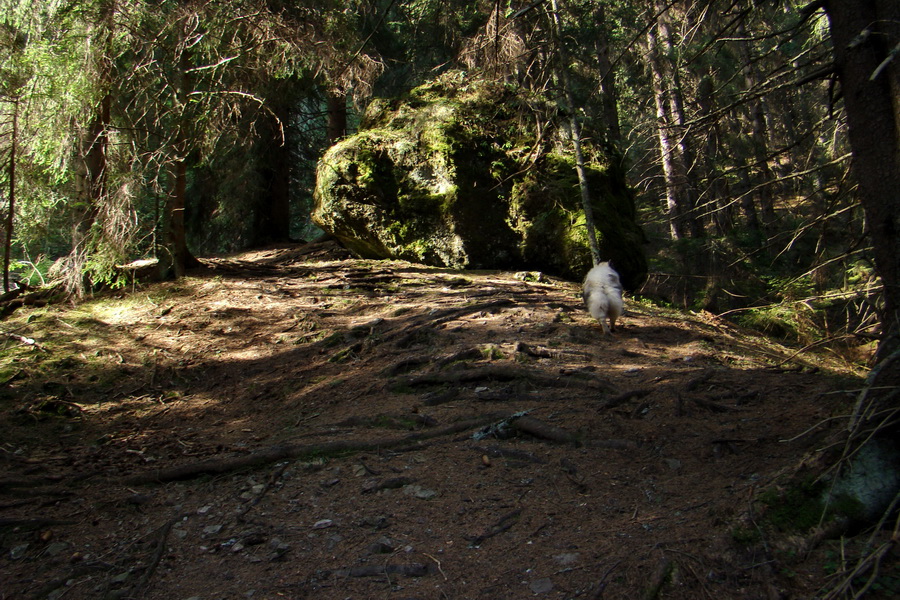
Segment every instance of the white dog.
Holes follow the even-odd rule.
[[[615,330],[616,319],[624,313],[624,306],[622,296],[622,288],[618,273],[610,266],[609,262],[602,262],[592,268],[585,280],[583,288],[583,299],[591,315],[600,321],[606,335]],[[605,321],[609,318],[609,324]]]

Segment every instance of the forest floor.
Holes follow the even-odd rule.
[[[608,337],[582,308],[577,283],[498,272],[459,272],[394,261],[355,261],[330,244],[284,246],[210,260],[184,279],[109,293],[78,304],[20,309],[0,325],[6,335],[0,371],[0,598],[270,599],[283,598],[347,599],[688,598],[812,598],[838,579],[833,574],[852,553],[851,543],[792,531],[765,519],[782,485],[799,471],[817,469],[853,402],[862,372],[833,354],[800,354],[706,314],[689,314],[630,301],[618,332]]]

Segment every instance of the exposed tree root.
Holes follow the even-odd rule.
[[[661,560],[654,575],[643,596],[644,600],[654,600],[660,596],[662,589],[669,580],[672,574],[674,568],[674,564],[669,557],[664,556]]]
[[[472,305],[446,309],[423,315],[416,318],[410,322],[404,324],[403,328],[394,332],[390,335],[383,336],[382,341],[394,340],[395,345],[402,347],[410,345],[421,332],[422,327],[432,328],[437,325],[471,314],[486,311],[490,311],[502,307],[514,305],[516,303],[506,297]]]
[[[536,437],[562,443],[580,445],[580,443],[574,434],[552,425],[534,417],[526,416],[522,416],[513,420],[511,424],[513,428]]]
[[[221,474],[243,469],[251,468],[282,460],[320,456],[339,455],[397,447],[423,440],[445,436],[481,426],[497,419],[499,415],[493,414],[478,417],[439,429],[408,435],[403,437],[370,441],[334,441],[317,444],[283,444],[261,449],[245,455],[218,459],[214,459],[131,475],[123,480],[123,484],[130,485],[164,482],[187,479],[203,475]]]
[[[496,523],[487,528],[482,534],[474,536],[463,536],[470,541],[472,547],[480,546],[484,541],[490,538],[506,531],[513,527],[518,521],[521,514],[521,509],[516,509],[500,518]]]
[[[421,577],[428,574],[428,566],[421,563],[409,563],[404,564],[369,565],[343,569],[339,569],[331,572],[332,575],[343,577],[366,577],[381,576],[400,575],[410,577]]]
[[[611,409],[619,406],[627,402],[632,399],[642,398],[650,394],[653,391],[649,389],[638,389],[628,391],[608,399],[603,402],[598,408],[601,410]]]
[[[435,372],[406,378],[402,384],[411,387],[444,384],[457,384],[481,381],[509,381],[518,380],[527,382],[540,387],[567,387],[575,384],[579,384],[606,392],[616,392],[615,386],[595,376],[566,377],[548,376],[537,370],[514,366],[490,364],[490,365],[450,370],[443,372]]]
[[[134,592],[138,593],[145,589],[156,570],[167,548],[167,538],[171,530],[175,523],[182,519],[182,514],[169,520],[155,532],[154,549],[153,555],[147,568],[140,580],[135,587]]]

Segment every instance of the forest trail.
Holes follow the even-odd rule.
[[[69,306],[20,311],[2,323],[3,331],[34,339],[40,348],[8,338],[0,405],[3,433],[0,443],[0,598],[276,599],[465,598],[807,598],[827,584],[828,542],[804,548],[757,543],[759,504],[750,501],[827,444],[860,381],[848,366],[795,353],[709,315],[687,315],[629,301],[618,333],[607,337],[581,306],[578,284],[527,274],[451,271],[402,262],[353,260],[331,244],[278,247],[210,260],[186,278]]]

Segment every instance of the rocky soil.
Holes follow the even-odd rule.
[[[19,310],[0,325],[5,336],[0,369],[0,598],[280,599],[717,598],[812,598],[837,583],[853,551],[852,543],[780,528],[767,521],[760,493],[779,489],[792,475],[820,465],[860,385],[860,370],[830,354],[799,354],[705,314],[685,314],[630,301],[620,330],[608,337],[581,307],[578,285],[533,273],[459,272],[400,262],[355,260],[329,244],[280,247],[213,260],[181,281],[135,287],[72,305]]]

